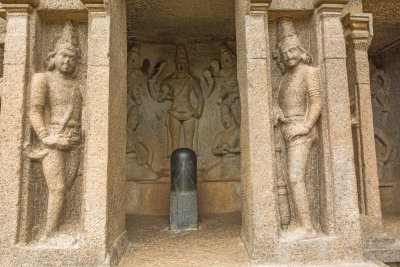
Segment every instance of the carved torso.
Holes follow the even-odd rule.
[[[307,68],[312,68],[305,65],[300,65],[297,69],[292,72],[287,72],[282,78],[280,86],[279,104],[284,114],[287,118],[295,116],[305,116],[307,108],[307,97],[308,93],[307,88],[305,83],[305,79],[307,79]]]
[[[49,103],[51,118],[51,124],[56,124],[61,125],[65,124],[65,126],[70,127],[76,127],[80,126],[81,119],[82,97],[80,89],[78,83],[74,80],[66,80],[51,74],[52,73],[47,73],[48,77],[47,95]]]
[[[185,78],[180,79],[175,77],[172,77],[164,81],[162,84],[168,86],[169,90],[169,96],[172,100],[172,104],[168,112],[179,120],[187,120],[194,116],[194,108],[191,104],[190,99],[191,94],[194,89],[194,86],[196,86],[196,79],[189,75]]]
[[[217,144],[216,149],[221,149],[224,145],[230,148],[238,148],[240,145],[240,131],[238,127],[236,127],[232,129],[226,129],[218,133],[216,137]],[[224,155],[226,156],[224,157],[231,157],[235,156],[236,153],[228,153]]]

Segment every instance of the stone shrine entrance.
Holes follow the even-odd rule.
[[[181,147],[190,147],[196,152],[198,159],[198,197],[200,214],[240,212],[240,102],[237,75],[234,8],[234,1],[187,1],[183,4],[179,1],[127,1],[128,45],[127,164],[126,206],[127,214],[142,215],[169,215],[170,165],[170,157],[172,150]],[[180,72],[179,67],[181,63],[188,66],[187,71]]]
[[[383,235],[378,186],[394,185],[391,175],[395,153],[383,148],[383,179],[379,180],[375,156],[373,116],[371,106],[367,48],[372,37],[372,15],[355,13],[349,9],[355,1],[339,0],[204,0],[77,0],[65,1],[43,0],[0,0],[7,17],[4,57],[4,75],[1,87],[0,148],[0,265],[9,266],[37,265],[116,266],[126,251],[122,265],[147,264],[151,256],[162,263],[189,263],[194,249],[197,262],[204,265],[215,263],[234,264],[346,264],[361,266],[372,249],[364,246],[389,240]],[[170,177],[169,164],[171,152],[178,147],[191,147],[198,155],[199,231],[176,233],[168,231],[168,221]],[[377,72],[376,91],[388,91],[384,74]],[[390,116],[394,114],[378,101]],[[384,148],[386,139],[378,136]]]

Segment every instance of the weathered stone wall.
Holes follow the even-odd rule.
[[[373,57],[371,63],[371,87],[379,87],[379,84],[373,84],[374,76],[379,72],[386,80],[383,88],[384,96],[388,104],[387,110],[383,113],[377,100],[373,100],[374,108],[374,125],[383,129],[386,133],[388,141],[391,142],[391,150],[390,155],[386,162],[384,163],[382,177],[380,177],[380,187],[382,210],[384,212],[400,212],[400,174],[398,170],[400,169],[400,155],[399,151],[400,145],[400,124],[397,122],[400,115],[400,110],[397,108],[400,104],[400,95],[398,89],[400,85],[399,73],[400,63],[400,58],[399,54],[400,48],[397,46],[385,52]],[[377,153],[380,158],[385,157],[386,147],[379,138],[376,138]],[[385,121],[382,121],[380,113],[385,115]],[[375,88],[377,91],[379,88]]]

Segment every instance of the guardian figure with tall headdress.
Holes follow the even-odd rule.
[[[274,106],[274,121],[276,125],[280,124],[287,148],[288,179],[290,191],[294,205],[294,209],[297,216],[297,220],[304,231],[304,235],[310,237],[315,235],[315,231],[311,220],[310,201],[307,193],[305,180],[308,162],[312,145],[317,137],[316,123],[321,113],[322,105],[319,77],[317,69],[309,65],[311,62],[311,58],[307,53],[295,32],[291,18],[282,18],[279,22],[279,36],[278,45],[280,57],[280,65],[283,75],[280,82],[279,89],[278,103]]]
[[[48,238],[58,231],[66,193],[73,185],[77,175],[81,158],[81,126],[82,94],[75,74],[80,54],[78,41],[72,21],[66,21],[61,38],[57,41],[54,51],[48,55],[46,72],[34,74],[32,81],[29,117],[34,131],[39,139],[39,144],[30,155],[32,159],[40,161],[41,163],[48,190],[47,219],[43,239]]]

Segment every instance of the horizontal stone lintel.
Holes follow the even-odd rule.
[[[348,0],[314,0],[313,3],[314,7],[317,8],[321,6],[321,5],[328,4],[334,4],[345,5],[350,1]]]
[[[37,0],[0,0],[0,2],[4,5],[9,5],[7,4],[16,5],[22,5],[27,4],[35,8],[38,7],[39,3],[39,1]]]
[[[81,0],[82,3],[86,5],[87,4],[104,4],[104,1],[102,0]]]
[[[250,13],[263,13],[267,11],[270,5],[272,0],[250,0]]]

